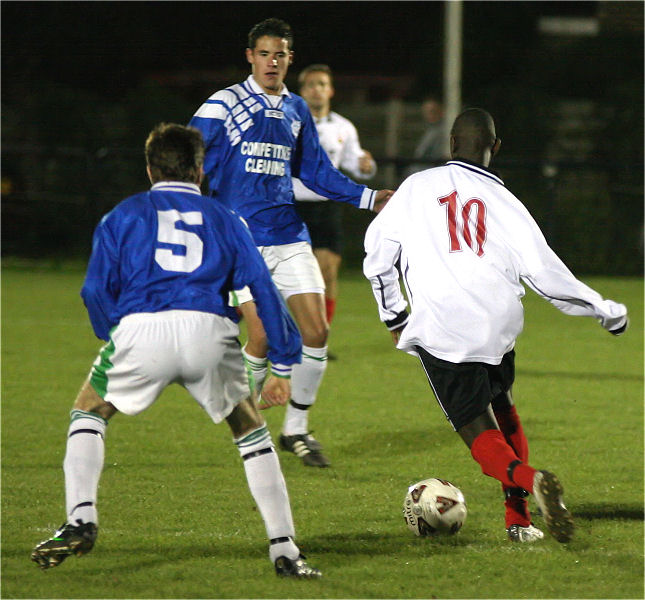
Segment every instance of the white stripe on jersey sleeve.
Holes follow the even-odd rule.
[[[211,119],[225,120],[228,115],[228,111],[222,104],[218,103],[204,103],[193,116],[197,117]]]
[[[361,197],[359,208],[362,209],[373,210],[376,192],[366,187],[363,191]]]

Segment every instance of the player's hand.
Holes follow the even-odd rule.
[[[390,331],[394,345],[397,346],[400,339],[402,333],[405,327],[400,327],[400,328]]]
[[[629,325],[629,318],[625,315],[625,320],[623,324],[613,329],[609,329],[609,332],[613,335],[618,336],[624,333],[628,327]]]
[[[264,384],[259,401],[258,406],[261,410],[277,406],[285,405],[289,401],[291,394],[291,388],[290,379],[282,377],[270,376]]]
[[[395,191],[387,189],[377,191],[375,195],[375,199],[373,209],[374,212],[379,213],[385,206]]]
[[[359,159],[359,170],[362,174],[369,175],[372,171],[374,162],[372,154],[368,151],[364,151],[364,153]]]
[[[611,334],[616,336],[620,335],[625,332],[629,325],[629,319],[625,311],[620,311],[624,313],[618,316],[606,317],[603,319],[601,319],[601,326],[611,333]]]

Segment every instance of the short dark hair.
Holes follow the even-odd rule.
[[[284,38],[287,40],[289,49],[291,49],[293,44],[293,35],[292,30],[289,24],[282,20],[277,18],[269,18],[253,26],[248,35],[248,48],[254,49],[259,38],[265,36]]]
[[[495,124],[492,116],[486,111],[480,108],[469,108],[461,113],[455,120],[451,130],[451,134],[455,139],[455,152],[472,152],[479,153],[495,144],[496,140],[496,135]]]
[[[161,181],[178,181],[194,183],[199,180],[204,158],[204,145],[201,133],[198,129],[171,123],[160,123],[150,133],[145,144],[145,154],[147,165],[149,166],[153,183]]]
[[[333,86],[333,76],[331,68],[325,64],[311,64],[303,69],[298,76],[298,81],[300,86],[302,86],[307,75],[315,72],[319,72],[327,74]]]

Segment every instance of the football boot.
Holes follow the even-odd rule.
[[[293,561],[285,556],[278,557],[275,562],[275,568],[277,576],[303,578],[320,578],[322,575],[319,570],[307,564],[303,555],[301,555]]]
[[[557,477],[553,474],[547,471],[536,471],[533,483],[533,494],[537,504],[541,511],[548,530],[555,537],[558,542],[564,543],[568,542],[572,539],[574,530],[574,524],[573,517],[564,504],[562,497],[563,495],[563,488]]]
[[[98,529],[96,525],[90,522],[86,523],[81,522],[75,525],[66,522],[56,531],[52,537],[39,543],[31,553],[31,558],[42,570],[57,566],[65,560],[70,555],[80,556],[89,552],[92,548],[96,540]]]
[[[532,543],[544,538],[544,533],[531,523],[528,527],[526,527],[516,524],[512,525],[506,529],[507,534],[510,540],[514,542],[525,543]]]
[[[330,466],[330,462],[322,453],[322,445],[309,434],[285,435],[281,434],[279,439],[280,447],[284,450],[295,454],[302,459],[303,463],[307,466],[320,467],[322,468]]]

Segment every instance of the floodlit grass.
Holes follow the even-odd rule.
[[[299,541],[310,562],[323,570],[323,580],[304,582],[277,579],[269,562],[263,525],[246,486],[241,460],[225,424],[217,428],[178,385],[167,390],[157,404],[139,417],[114,416],[107,432],[105,468],[99,492],[100,535],[92,553],[44,573],[28,560],[31,548],[64,521],[63,459],[69,407],[101,344],[93,336],[79,293],[82,271],[23,268],[4,269],[2,284],[2,598],[643,598],[643,281],[632,279],[589,279],[589,283],[605,296],[628,304],[632,327],[622,338],[614,338],[589,319],[567,317],[531,293],[526,297],[526,326],[517,346],[516,400],[530,443],[532,464],[555,471],[564,483],[567,503],[576,518],[576,538],[566,546],[550,538],[531,546],[513,545],[505,539],[502,501],[498,483],[484,476],[437,407],[417,360],[392,349],[388,332],[379,324],[369,285],[357,274],[345,274],[329,346],[340,358],[330,363],[310,422],[334,465],[326,470],[304,468],[294,456],[280,454],[291,497]],[[454,538],[416,539],[404,525],[400,507],[408,484],[431,475],[449,479],[463,490],[470,510],[463,530]],[[279,432],[283,408],[265,412],[275,438]]]

